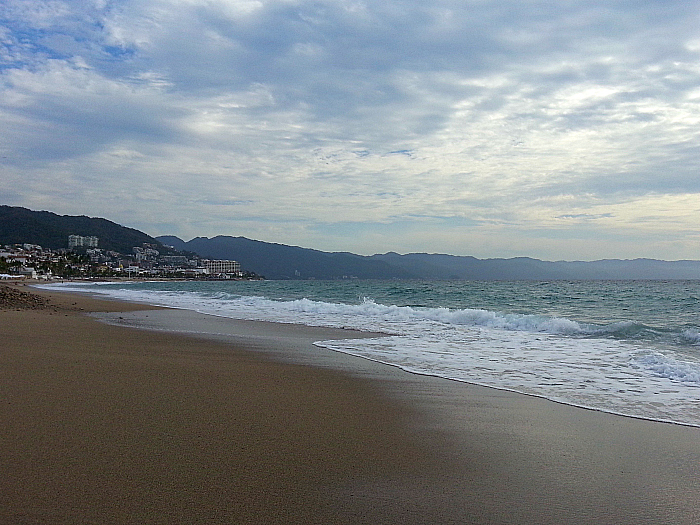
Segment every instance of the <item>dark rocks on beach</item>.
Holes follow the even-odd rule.
[[[0,285],[0,310],[15,309],[44,309],[50,307],[48,299],[28,292],[21,291],[12,286]]]

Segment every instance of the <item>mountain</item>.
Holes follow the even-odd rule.
[[[181,239],[175,236],[165,235],[167,236],[160,236],[155,239],[159,241],[165,246],[170,246],[179,251],[186,251],[186,243]]]
[[[375,255],[371,258],[385,261],[396,267],[418,274],[423,278],[487,280],[516,280],[520,279],[535,280],[571,280],[582,279],[613,280],[636,279],[700,279],[700,261],[665,261],[649,259],[581,261],[561,261],[553,262],[523,257],[504,259],[483,259],[437,254],[413,254],[401,255],[393,253]]]
[[[340,279],[344,278],[387,279],[556,280],[599,279],[700,279],[700,261],[664,261],[651,259],[582,261],[545,261],[524,257],[505,259],[479,259],[470,256],[418,253],[402,255],[393,252],[368,256],[362,256],[345,252],[327,252],[230,236],[198,237],[187,242],[175,236],[152,237],[136,229],[125,227],[105,219],[82,216],[64,216],[46,211],[34,211],[20,207],[0,206],[0,245],[22,243],[37,244],[50,249],[68,248],[68,235],[95,236],[99,238],[99,248],[130,254],[133,247],[144,243],[172,246],[175,250],[193,252],[205,258],[237,260],[243,269],[273,279]],[[162,247],[161,252],[168,252],[168,248]]]
[[[102,218],[93,218],[85,216],[77,216],[59,215],[46,211],[34,211],[20,207],[3,206],[0,209],[0,245],[29,243],[36,244],[49,249],[54,249],[68,248],[68,235],[95,236],[99,238],[98,248],[124,253],[131,253],[134,246],[140,246],[144,243],[161,244],[156,239],[138,230],[126,227]]]
[[[202,257],[212,259],[228,259],[238,261],[243,269],[262,275],[269,279],[336,279],[356,277],[366,279],[399,279],[417,278],[414,274],[379,260],[344,252],[325,252],[311,249],[252,240],[244,237],[219,236],[211,238],[198,237],[187,242],[172,236],[161,236],[158,240],[179,250],[195,252]]]
[[[504,259],[479,259],[469,256],[417,253],[402,255],[393,252],[368,256],[362,256],[344,252],[329,252],[252,240],[242,237],[220,236],[211,238],[199,237],[187,242],[173,236],[161,236],[158,240],[177,249],[194,252],[205,258],[237,260],[244,269],[255,272],[270,279],[335,279],[347,277],[370,279],[442,279],[509,280],[644,279],[700,279],[700,261],[663,261],[650,259],[583,261],[563,261],[553,262],[523,257]]]

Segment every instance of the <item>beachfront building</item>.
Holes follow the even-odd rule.
[[[240,265],[237,261],[225,260],[207,260],[205,259],[201,261],[202,266],[206,269],[209,275],[224,275],[241,276],[241,271]]]
[[[37,279],[38,275],[35,268],[33,267],[22,267],[17,271],[17,275],[22,277],[23,278],[33,279]]]

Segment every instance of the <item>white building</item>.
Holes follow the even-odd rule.
[[[37,273],[35,268],[33,267],[23,267],[18,271],[18,275],[20,275],[26,278],[35,279],[37,279]]]
[[[97,248],[99,240],[99,238],[95,236],[89,236],[85,237],[77,235],[69,235],[68,240],[68,245],[69,249],[77,247],[86,247]]]
[[[201,263],[210,275],[218,275],[222,274],[229,275],[235,275],[237,276],[241,274],[240,264],[236,261],[226,260],[202,260]]]

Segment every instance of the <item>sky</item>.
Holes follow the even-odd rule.
[[[324,250],[363,254],[424,252],[489,257],[529,256],[547,260],[589,260],[616,258],[700,259],[700,0],[631,1],[579,0],[136,0],[1,0],[0,5],[0,204],[105,218],[153,235],[202,236],[230,235]]]

